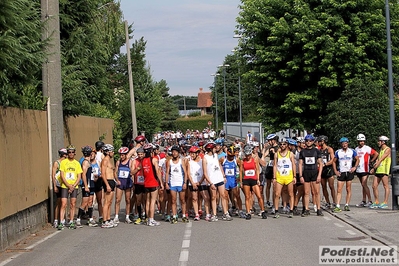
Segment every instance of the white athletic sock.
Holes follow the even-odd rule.
[[[126,215],[126,219],[129,218],[129,215]]]
[[[339,208],[340,208],[340,204],[337,204],[336,207]]]
[[[118,214],[116,214],[114,219],[118,219]]]
[[[65,219],[64,219],[60,222],[63,224],[65,224]]]

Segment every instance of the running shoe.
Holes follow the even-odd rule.
[[[358,204],[356,204],[356,207],[365,207],[366,204],[368,204],[364,201],[362,201]]]
[[[266,203],[266,207],[269,208],[273,207],[272,206],[270,202],[268,200]]]
[[[304,210],[302,214],[301,215],[302,217],[306,217],[310,215],[310,210]]]
[[[288,216],[288,218],[293,218],[293,214],[294,214],[292,210],[290,210]]]
[[[385,203],[381,203],[378,208],[383,209],[387,209],[388,207],[389,206]]]
[[[284,214],[285,214],[289,211],[287,211],[287,207],[283,207],[282,212]]]
[[[251,215],[250,213],[247,213],[245,218],[246,220],[250,220],[252,216]]]
[[[207,221],[211,221],[211,216],[210,215],[206,215],[205,220]]]
[[[76,229],[77,228],[74,222],[72,222],[74,221],[70,222],[69,227],[69,229]]]
[[[370,201],[363,206],[365,207],[370,207],[373,203],[374,202]]]
[[[76,221],[76,227],[78,228],[82,228],[83,227],[81,223],[81,221],[82,220],[78,219]]]
[[[171,224],[177,224],[177,218],[175,217],[174,216],[171,220]]]
[[[170,215],[166,215],[165,220],[165,222],[171,222],[171,216]]]
[[[90,221],[90,219],[87,223],[87,225],[91,227],[96,227],[99,225],[95,222],[94,218],[93,220]]]
[[[272,217],[275,218],[276,218],[276,219],[280,217],[278,212],[275,212],[274,216]]]
[[[267,219],[267,212],[265,211],[263,211],[261,215],[262,217],[262,219]]]
[[[219,206],[217,206],[217,212],[222,212],[222,208]]]
[[[133,223],[132,222],[128,216],[125,220],[125,223],[129,224]]]
[[[65,228],[64,224],[60,223],[57,227],[58,230],[63,230]]]
[[[140,217],[138,218],[134,221],[134,224],[138,225],[141,224],[142,221]]]
[[[119,222],[120,222],[118,217],[115,217],[113,220],[114,225],[115,224],[119,224]]]
[[[189,221],[190,220],[186,217],[182,217],[182,222],[184,223],[188,223]]]
[[[246,218],[246,214],[241,210],[240,212],[239,210],[239,216],[240,218],[244,218],[245,219]]]
[[[99,224],[103,224],[104,222],[103,218],[99,218],[98,223]]]
[[[313,205],[314,211],[315,212],[317,212],[317,205],[315,204]]]
[[[296,216],[299,216],[301,214],[299,210],[297,208],[293,210],[293,214]]]
[[[330,203],[326,203],[325,206],[326,209],[330,209],[331,208],[331,204]]]
[[[379,204],[375,202],[373,203],[369,206],[370,209],[374,209],[379,208]]]
[[[54,229],[55,228],[58,228],[58,222],[56,219],[53,224]]]
[[[334,213],[338,213],[342,211],[340,207],[335,207],[333,210]]]
[[[251,210],[252,213],[256,213],[256,208],[253,206]]]
[[[211,220],[211,222],[215,222],[218,221],[218,217],[214,215],[212,215]]]
[[[235,209],[234,214],[235,216],[239,216],[239,210],[237,209]]]
[[[273,208],[271,212],[271,215],[275,215],[276,212],[274,208]]]
[[[223,215],[222,219],[226,221],[230,221],[234,219],[229,215],[231,214],[227,213]]]
[[[317,216],[324,216],[324,215],[321,210],[322,209],[318,209],[317,212]]]
[[[202,210],[199,210],[198,213],[200,217],[202,216],[203,212]]]
[[[107,221],[104,223],[103,223],[101,227],[103,228],[107,228],[107,229],[115,227],[112,225]]]
[[[350,209],[348,205],[346,205],[345,204],[344,211],[350,211]]]
[[[197,215],[194,217],[194,221],[200,221],[200,217],[201,216]]]
[[[154,220],[150,221],[148,224],[148,226],[153,226],[151,227],[155,226],[159,226],[160,224],[160,223]]]

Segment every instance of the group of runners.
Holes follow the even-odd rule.
[[[351,195],[351,184],[356,174],[360,180],[363,188],[363,200],[357,207],[386,208],[389,194],[388,178],[390,167],[390,148],[386,145],[389,139],[383,135],[378,138],[379,153],[365,144],[365,137],[362,133],[357,136],[358,146],[354,149],[349,148],[349,141],[347,137],[340,138],[341,148],[335,152],[328,144],[328,138],[324,136],[315,137],[311,135],[294,139],[280,139],[275,133],[267,136],[267,144],[262,148],[248,131],[245,145],[237,139],[234,143],[228,143],[222,137],[212,141],[199,140],[193,143],[187,142],[184,138],[177,144],[165,147],[150,143],[141,135],[134,139],[135,144],[133,148],[122,147],[117,151],[121,158],[114,162],[114,146],[99,141],[95,142],[95,149],[90,146],[82,147],[82,157],[79,162],[75,158],[77,149],[72,145],[59,150],[59,159],[53,163],[53,175],[54,191],[57,195],[54,226],[61,230],[65,227],[73,228],[82,227],[82,218],[87,219],[87,225],[93,227],[112,228],[117,226],[119,222],[120,206],[123,195],[126,205],[124,222],[152,226],[157,226],[161,223],[155,220],[156,211],[162,216],[162,220],[175,224],[180,220],[186,224],[191,216],[194,221],[204,220],[214,222],[220,219],[230,221],[236,216],[249,220],[257,214],[263,219],[267,219],[268,214],[278,219],[281,212],[291,218],[295,215],[310,216],[309,202],[312,196],[313,207],[318,216],[323,216],[321,205],[320,184],[326,201],[326,208],[332,208],[334,212],[341,212],[342,191],[345,184],[347,190],[345,205],[342,209],[348,211]],[[373,185],[374,201],[373,203],[367,183],[368,174],[375,174]],[[82,193],[82,202],[75,219],[76,197],[80,186]],[[384,201],[379,203],[378,184],[382,181],[385,191]],[[99,216],[98,223],[93,218],[93,208],[96,200]],[[69,197],[69,221],[67,224],[65,215]],[[115,214],[111,220],[111,210],[114,203]],[[245,198],[245,208],[241,198],[241,191]],[[302,213],[297,207],[302,201]],[[258,202],[259,210],[255,209],[255,202]],[[334,175],[338,180],[336,190]],[[218,211],[223,213],[218,218]],[[283,207],[279,209],[280,201]]]

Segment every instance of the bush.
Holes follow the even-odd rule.
[[[201,116],[201,112],[199,111],[195,111],[197,112],[193,112],[189,114],[188,113],[188,117],[200,117]]]
[[[201,130],[207,127],[208,127],[208,121],[213,121],[213,117],[209,115],[205,116],[194,117],[182,118],[178,118],[175,122],[175,130],[180,130],[185,132],[186,129]]]

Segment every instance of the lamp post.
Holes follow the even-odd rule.
[[[238,62],[238,83],[239,101],[239,114],[240,132],[240,137],[241,141],[243,139],[242,124],[242,105],[241,88],[241,80],[240,67]],[[233,49],[232,52],[236,52],[238,50]]]
[[[228,133],[227,130],[227,106],[226,89],[226,84],[225,80],[226,74],[226,67],[230,67],[230,65],[228,64],[218,65],[223,68],[224,87],[224,101],[225,123],[225,130],[226,138]]]
[[[243,136],[242,129],[242,106],[241,89],[241,80],[240,67],[238,64],[238,72],[239,76],[238,76],[239,94],[239,110],[240,134],[240,138],[242,141]],[[237,38],[239,39],[243,36],[239,35],[234,35],[233,38]],[[237,52],[236,51],[235,49],[231,51],[233,51],[233,52]]]
[[[215,74],[211,74],[211,76],[214,76],[214,81],[215,97],[215,103],[216,101],[215,105],[216,107],[215,114],[216,120],[215,118],[216,131],[218,131],[218,100],[217,95],[216,80],[217,76],[221,75],[217,73],[213,73]]]
[[[393,173],[392,169],[393,170],[396,165],[396,151],[395,124],[394,101],[393,85],[392,68],[392,53],[391,44],[390,23],[389,0],[385,0],[386,14],[386,27],[387,41],[388,73],[389,97],[390,119],[390,128],[391,150],[391,173]],[[397,195],[395,195],[395,186],[396,186],[395,182],[391,182],[392,188],[392,209],[398,209],[398,202]]]

